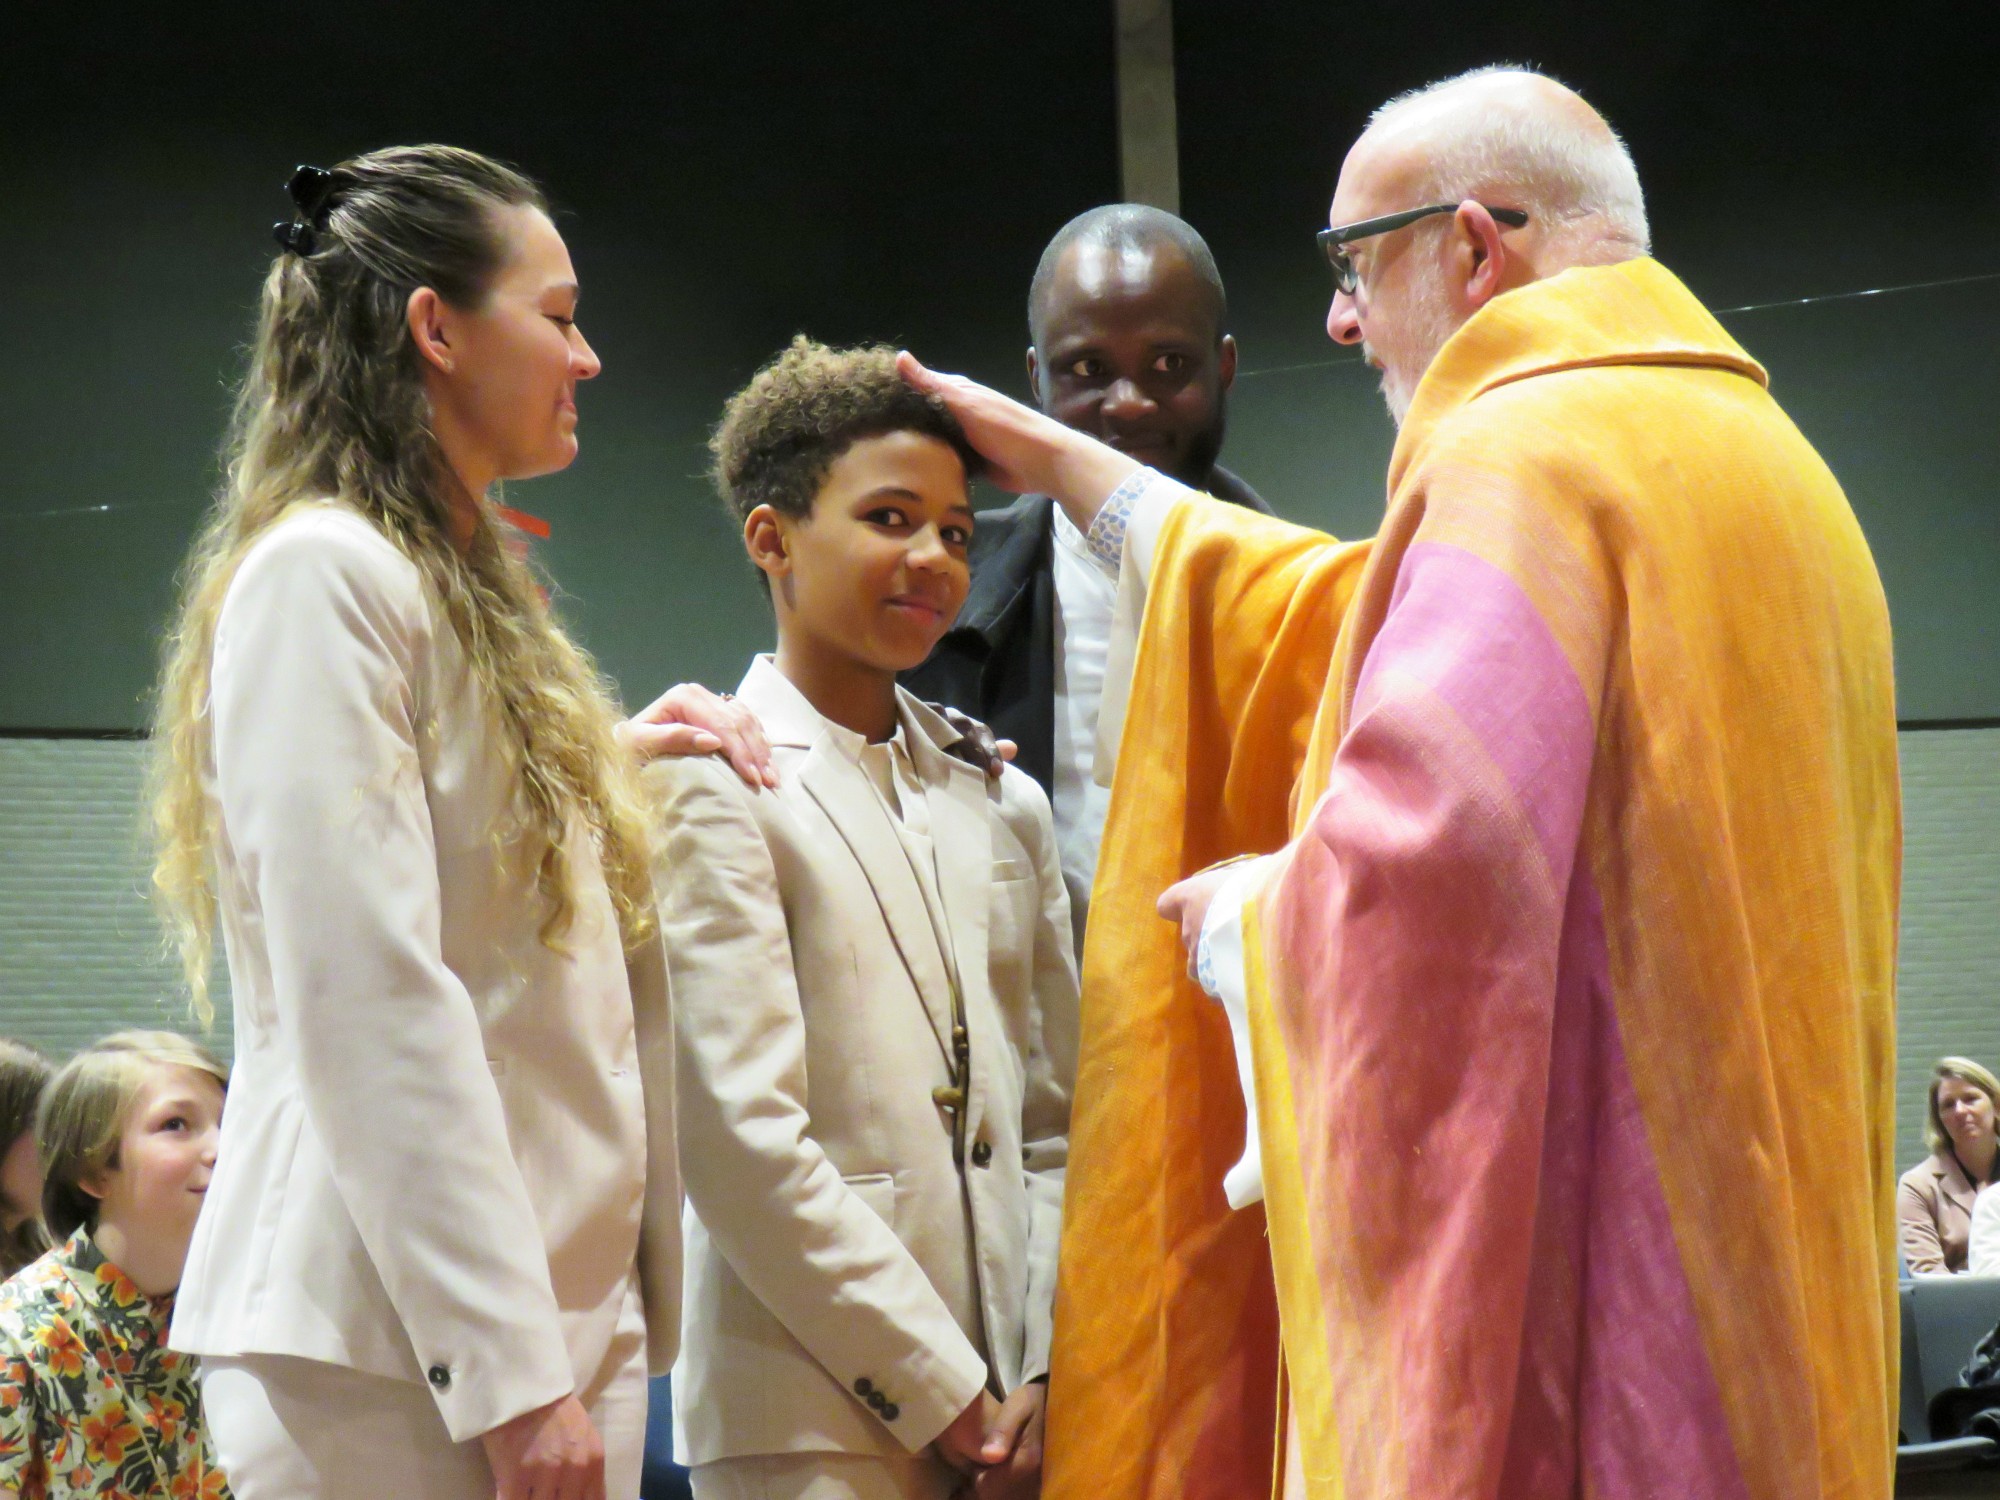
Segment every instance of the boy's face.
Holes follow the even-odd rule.
[[[775,517],[783,550],[752,548],[753,558],[771,579],[782,629],[801,632],[855,662],[880,671],[899,672],[920,664],[954,621],[970,587],[967,551],[974,524],[962,461],[949,445],[928,435],[904,431],[859,440],[832,464],[807,518]]]
[[[82,1182],[84,1189],[100,1199],[99,1220],[118,1224],[128,1239],[166,1248],[177,1245],[184,1256],[214,1168],[224,1101],[222,1085],[205,1071],[158,1062],[151,1066],[131,1107],[119,1140],[115,1165]]]

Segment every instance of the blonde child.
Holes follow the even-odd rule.
[[[44,1172],[43,1219],[58,1244],[0,1288],[0,1500],[106,1496],[219,1497],[228,1492],[209,1455],[191,1358],[164,1347],[175,1292],[215,1160],[227,1075],[221,1064],[196,1044],[171,1032],[132,1031],[115,1034],[78,1054],[58,1071],[42,1095],[36,1130]]]

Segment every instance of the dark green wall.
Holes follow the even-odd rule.
[[[1530,61],[1580,88],[1623,134],[1640,168],[1659,257],[1715,309],[1987,273],[1980,284],[1728,316],[1724,324],[1770,370],[1773,392],[1842,479],[1873,547],[1892,606],[1902,718],[1926,720],[2000,716],[2000,263],[2000,111],[1993,107],[1992,48],[1969,45],[1992,20],[1991,0],[1915,0],[1843,25],[1835,9],[1793,1],[1656,0],[1643,6],[1536,0],[1492,8],[1433,0],[1361,8],[1178,0],[1176,12],[1184,210],[1210,239],[1227,277],[1248,371],[1325,361],[1326,273],[1312,250],[1343,155],[1374,106],[1400,90],[1486,62]],[[1239,384],[1230,454],[1243,471],[1286,513],[1351,536],[1375,528],[1392,433],[1367,371],[1351,366],[1253,376]]]
[[[968,8],[898,1],[872,7],[668,5],[585,17],[510,6],[469,32],[443,7],[348,4],[334,17],[214,5],[181,15],[46,10],[9,56],[0,144],[0,451],[0,728],[138,725],[174,570],[213,482],[212,456],[289,166],[402,139],[448,138],[516,159],[552,187],[586,289],[582,317],[607,370],[583,395],[582,459],[511,497],[555,527],[544,551],[571,620],[635,702],[682,676],[727,685],[769,634],[763,605],[701,475],[704,433],[727,393],[797,328],[834,341],[881,337],[1018,390],[1025,286],[1043,240],[1068,214],[1117,195],[1110,1]],[[1952,43],[1960,7],[1921,6],[1857,39],[1830,35],[1817,11],[1675,0],[1634,21],[1623,7],[1513,6],[1504,19],[1443,3],[1385,9],[1181,0],[1177,7],[1184,211],[1212,240],[1228,282],[1244,360],[1227,456],[1287,514],[1350,536],[1374,529],[1392,431],[1365,370],[1326,363],[1324,271],[1311,247],[1345,144],[1388,92],[1486,59],[1528,56],[1584,87],[1625,131],[1647,182],[1661,256],[1715,307],[2000,270],[2000,133],[1976,59]],[[1745,314],[1726,320],[1847,486],[1878,556],[1894,614],[1905,719],[2000,715],[1999,281],[1977,285]]]
[[[1864,526],[1890,599],[1896,639],[1899,716],[1906,720],[1990,718],[2000,714],[2000,373],[2000,281],[1845,302],[1746,313],[1724,319],[1732,334],[1769,369],[1774,394],[1839,476]],[[1372,532],[1384,504],[1383,476],[1394,437],[1370,371],[1352,358],[1329,366],[1255,374],[1241,383],[1233,411],[1231,460],[1284,514],[1345,536]]]

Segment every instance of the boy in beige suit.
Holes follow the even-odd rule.
[[[688,1199],[685,1333],[675,1384],[677,1434],[699,1497],[921,1497],[1035,1494],[1078,1013],[1067,904],[1045,794],[1017,770],[992,779],[950,755],[959,733],[894,683],[949,627],[968,590],[969,472],[978,462],[949,416],[900,382],[888,349],[833,351],[799,340],[734,398],[713,443],[717,481],[768,584],[779,629],[776,655],[756,658],[737,693],[770,737],[780,785],[758,793],[705,759],[663,763],[652,772],[662,799],[658,885],[674,993],[679,1056],[681,1153]]]

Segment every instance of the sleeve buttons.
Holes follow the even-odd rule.
[[[882,1391],[876,1387],[868,1377],[860,1377],[854,1382],[853,1389],[860,1398],[886,1422],[893,1422],[900,1414],[900,1407],[895,1403],[890,1401]]]
[[[441,1363],[431,1365],[427,1372],[427,1378],[432,1387],[440,1391],[449,1390],[451,1383],[451,1374],[448,1368]]]
[[[986,1168],[990,1166],[993,1154],[991,1144],[982,1140],[974,1144],[971,1153],[971,1161],[975,1167]]]

